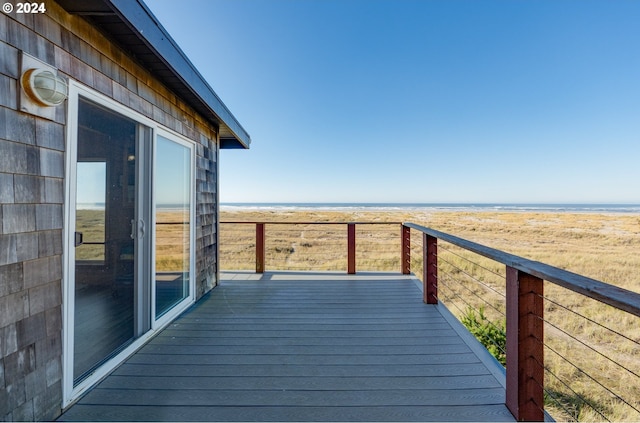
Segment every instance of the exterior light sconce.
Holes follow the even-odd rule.
[[[28,54],[20,51],[20,81],[21,89],[18,90],[18,100],[19,110],[26,113],[50,120],[60,122],[64,121],[65,108],[64,104],[69,95],[69,81],[54,67]]]
[[[65,80],[48,69],[38,68],[32,68],[25,71],[21,78],[22,87],[29,98],[40,106],[47,107],[57,106],[63,103],[68,97],[68,85]]]

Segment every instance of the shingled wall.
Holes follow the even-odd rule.
[[[0,393],[0,420],[18,421],[49,420],[59,415],[62,401],[62,372],[63,242],[66,105],[57,107],[53,120],[22,113],[18,109],[20,51],[24,52],[57,68],[64,76],[90,87],[194,141],[197,155],[196,236],[196,294],[198,298],[216,285],[217,182],[218,136],[216,127],[207,122],[125,52],[84,19],[67,13],[54,2],[47,2],[47,12],[43,14],[0,14]]]

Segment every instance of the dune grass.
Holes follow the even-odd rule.
[[[189,267],[189,216],[180,211],[168,211],[160,210],[156,215],[155,239],[156,261],[156,271],[181,271]],[[76,220],[76,232],[83,232],[83,242],[102,243],[100,244],[84,244],[76,248],[76,259],[88,261],[105,261],[107,255],[105,214],[104,210],[78,210]]]
[[[306,222],[366,221],[398,222],[409,221],[530,259],[542,262],[640,293],[640,215],[579,213],[467,211],[463,212],[397,211],[368,211],[346,212],[324,211],[222,211],[221,221]],[[545,367],[546,408],[557,420],[604,421],[640,421],[640,319],[545,281]],[[439,298],[460,318],[471,308],[478,310],[482,307],[485,315],[499,327],[504,311],[504,266],[445,243],[439,243]],[[346,226],[288,225],[267,224],[266,269],[317,270],[346,270]],[[357,270],[400,271],[400,228],[396,224],[387,226],[357,226]],[[221,264],[222,269],[255,269],[255,225],[222,225],[220,230]],[[419,234],[412,231],[412,272],[421,275],[421,245]]]
[[[190,241],[189,214],[181,211],[168,211],[158,210],[156,214],[155,239],[156,258],[155,256],[156,271],[166,272],[167,271],[175,271],[182,272],[189,268]]]
[[[105,214],[104,210],[89,210],[81,209],[77,210],[76,223],[76,232],[83,233],[83,242],[96,243],[102,244],[85,244],[81,245],[76,248],[76,260],[99,261],[105,260]]]

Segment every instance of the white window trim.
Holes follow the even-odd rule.
[[[197,252],[195,244],[196,175],[195,142],[161,125],[157,122],[76,81],[70,80],[67,110],[66,147],[65,156],[65,196],[63,232],[63,302],[62,306],[63,320],[63,330],[62,361],[63,371],[62,386],[63,390],[62,409],[67,408],[148,341],[195,302],[196,277],[195,258]],[[75,270],[70,265],[75,257],[74,234],[70,229],[75,227],[76,197],[70,193],[76,193],[76,172],[75,165],[77,158],[78,112],[80,96],[87,99],[150,128],[152,132],[152,142],[153,158],[155,162],[155,146],[157,134],[189,147],[191,151],[191,203],[190,248],[192,252],[190,258],[189,296],[158,320],[155,319],[155,278],[151,277],[150,308],[151,329],[133,342],[121,352],[107,361],[92,374],[74,387],[73,381],[74,377],[73,373],[74,337]],[[150,275],[155,275],[155,241],[151,243],[151,267],[149,271]],[[152,241],[155,237],[155,195],[152,199]],[[153,183],[154,175],[151,175],[151,186],[155,189]]]

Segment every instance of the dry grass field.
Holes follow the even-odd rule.
[[[156,257],[156,271],[182,271],[189,267],[189,216],[181,211],[167,210],[159,210],[156,215],[155,241]],[[84,243],[98,243],[96,244],[84,244],[76,249],[76,260],[104,261],[106,256],[105,245],[106,235],[104,210],[78,210],[76,218],[77,232],[83,232]]]
[[[83,241],[86,243],[98,243],[96,244],[85,244],[76,248],[76,260],[99,261],[105,260],[105,214],[104,210],[78,210],[76,218],[76,231],[83,234]]]
[[[282,211],[222,210],[221,221],[262,222],[413,222],[530,259],[542,262],[640,293],[640,214],[554,213],[550,212],[438,211]],[[558,420],[602,421],[640,421],[640,319],[545,282],[545,364],[548,370],[545,382],[547,397],[546,409]],[[439,243],[439,298],[459,317],[468,310],[483,307],[487,316],[499,327],[504,311],[504,266],[444,243]],[[266,268],[300,270],[346,270],[346,225],[288,225],[268,224],[266,231]],[[357,270],[396,271],[400,269],[400,229],[398,224],[386,225],[357,225]],[[221,269],[255,269],[255,225],[222,224],[220,232]],[[412,272],[421,275],[420,235],[412,232]]]
[[[189,214],[182,211],[167,211],[159,210],[156,214],[156,239],[155,243],[156,253],[156,271],[162,272],[171,271],[175,271],[182,272],[189,268],[189,243],[190,235]]]

